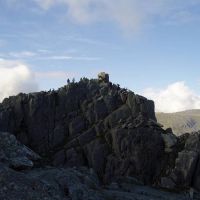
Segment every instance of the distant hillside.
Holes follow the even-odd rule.
[[[180,135],[187,132],[189,133],[200,130],[200,109],[198,110],[189,110],[180,112],[172,113],[156,113],[156,115],[158,122],[164,125],[164,129],[165,128],[171,127],[173,131],[176,135]]]

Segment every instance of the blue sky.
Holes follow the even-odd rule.
[[[159,111],[169,112],[193,108],[200,108],[200,94],[199,90],[200,82],[200,60],[199,56],[200,48],[200,0],[115,0],[4,0],[0,0],[0,77],[6,77],[8,72],[13,74],[8,79],[4,78],[4,92],[0,92],[0,98],[20,92],[30,92],[34,90],[46,90],[59,87],[66,83],[66,79],[75,77],[76,81],[82,76],[96,77],[98,72],[105,71],[109,73],[112,81],[155,100]],[[169,102],[173,100],[175,107],[169,110],[167,104],[162,102],[167,93],[170,97]],[[20,73],[14,72],[15,67]],[[173,92],[174,88],[178,91]],[[174,101],[177,97],[178,102]],[[7,92],[6,88],[10,88]]]

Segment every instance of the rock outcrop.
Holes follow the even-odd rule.
[[[109,83],[109,74],[105,73],[106,72],[102,72],[98,74],[98,80],[101,82]]]
[[[35,153],[24,145],[17,141],[15,136],[6,132],[0,132],[0,162],[7,166],[8,166],[11,168],[19,170],[28,169],[32,168],[34,166],[34,162],[38,161],[41,159],[40,156]]]
[[[126,200],[147,200],[151,199],[166,200],[170,199],[171,200],[188,200],[194,197],[194,199],[198,199],[200,195],[192,190],[184,193],[173,193],[152,188],[143,184],[143,183],[132,177],[119,177],[109,184],[103,186],[97,175],[93,169],[84,167],[63,168],[57,167],[38,165],[36,167],[24,165],[24,163],[30,163],[30,159],[32,159],[34,163],[41,159],[39,156],[20,143],[12,134],[0,132],[1,140],[1,149],[6,154],[3,159],[0,160],[0,199],[9,200],[14,200],[18,199],[23,200],[39,200],[43,199],[48,200],[105,200],[109,199]],[[16,168],[8,162],[4,161],[14,161],[16,157],[20,160],[26,157],[25,162],[20,162],[21,168]]]
[[[109,82],[109,75],[101,72],[96,79],[89,80],[83,77],[78,83],[73,82],[55,91],[26,94],[21,94],[5,99],[0,105],[0,158],[1,174],[7,185],[10,179],[21,189],[25,183],[27,189],[21,191],[22,196],[17,199],[24,199],[28,190],[32,195],[28,199],[113,199],[140,199],[136,191],[131,186],[149,191],[149,196],[156,191],[140,184],[144,184],[173,191],[187,191],[193,188],[198,191],[200,180],[200,166],[199,162],[200,144],[200,133],[196,133],[179,137],[175,136],[170,129],[164,130],[156,120],[154,109],[154,102]],[[152,199],[166,199],[164,192],[158,191]],[[0,195],[6,200],[5,192],[11,190],[9,185],[5,191],[0,190]],[[19,183],[14,181],[15,176],[25,180]],[[101,184],[106,184],[109,189],[103,189]],[[31,185],[37,182],[37,188],[33,189]],[[136,184],[130,184],[130,180],[135,180]],[[160,194],[163,198],[155,197]],[[141,195],[142,199],[149,199]],[[180,199],[187,198],[181,195]],[[43,186],[44,192],[40,191]],[[37,197],[36,193],[42,195]],[[93,174],[89,175],[91,170]]]
[[[68,167],[79,166],[87,166],[93,168],[105,182],[111,181],[111,178],[118,176],[135,176],[147,183],[152,183],[159,174],[162,168],[162,163],[161,159],[164,153],[164,144],[160,133],[164,131],[157,125],[154,110],[154,103],[141,96],[135,94],[109,82],[108,74],[102,72],[96,80],[81,79],[79,83],[71,83],[56,91],[43,92],[28,94],[19,94],[18,96],[5,99],[0,106],[0,130],[13,133],[20,141],[40,155],[46,158],[48,163],[55,166],[64,166]]]

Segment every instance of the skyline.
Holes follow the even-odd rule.
[[[200,62],[198,53],[200,49],[200,42],[199,38],[200,32],[200,0],[191,1],[169,0],[139,0],[109,0],[71,0],[6,0],[0,3],[0,98],[20,92],[29,92],[61,87],[66,83],[67,78],[78,80],[82,77],[96,78],[99,72],[104,71],[110,74],[111,81],[154,100],[156,104],[157,111],[171,112],[195,108],[200,108],[200,94],[199,90],[200,82]],[[173,101],[173,106],[168,106]]]

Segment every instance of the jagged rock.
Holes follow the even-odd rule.
[[[12,168],[17,169],[21,169],[32,168],[34,164],[33,161],[35,161],[40,160],[40,156],[35,153],[31,150],[22,144],[18,142],[15,136],[9,133],[5,132],[0,132],[0,162],[6,164]]]
[[[127,105],[124,105],[122,106],[110,114],[105,120],[106,126],[112,128],[116,126],[120,120],[124,120],[128,118],[128,116],[129,118],[131,114],[130,110]]]
[[[164,141],[165,145],[165,152],[168,153],[172,152],[173,151],[173,147],[176,145],[177,141],[177,137],[173,134],[162,134],[162,137]]]
[[[199,133],[194,133],[190,135],[189,136],[186,141],[185,144],[185,149],[189,151],[194,151],[200,153],[200,137]]]
[[[105,133],[105,129],[104,124],[102,120],[100,120],[95,126],[95,131],[96,129],[97,136],[103,136]]]
[[[200,137],[199,132],[195,133],[190,134],[192,135],[187,135],[187,138],[185,142],[185,148],[184,146],[185,151],[190,152],[191,152],[187,157],[187,165],[185,166],[185,170],[187,170],[187,166],[190,166],[191,170],[189,176],[192,182],[192,184],[196,189],[200,190],[200,185],[199,187],[200,179],[200,163],[199,159],[200,153]]]
[[[74,169],[70,169],[54,168],[50,167],[35,169],[24,173],[15,171],[8,168],[4,166],[0,165],[0,198],[4,200],[14,200],[18,199],[23,200],[42,200],[40,199],[49,200],[105,200],[109,199],[126,200],[147,200],[151,199],[164,200],[175,200],[179,199],[184,200],[189,200],[189,194],[185,194],[171,193],[164,191],[155,189],[142,185],[136,181],[129,178],[122,178],[115,183],[115,187],[113,186],[114,184],[102,187],[97,176],[93,170],[84,168]],[[196,194],[197,199],[200,194]]]
[[[77,167],[81,166],[85,166],[87,165],[86,162],[84,155],[80,148],[70,148],[72,149],[68,149],[66,152],[66,161],[64,165],[64,166],[68,167],[72,167],[77,166]]]
[[[200,175],[199,154],[199,133],[194,133],[190,135],[186,134],[185,134],[181,136],[174,140],[174,142],[171,141],[170,143],[173,144],[173,159],[176,159],[172,162],[170,172],[171,173],[167,172],[167,178],[166,176],[163,183],[162,178],[161,179],[161,185],[162,187],[166,187],[167,189],[178,190],[186,188],[194,187],[195,189],[200,190],[199,184],[200,182]],[[170,134],[164,134],[164,136],[169,135],[175,137],[174,135]]]
[[[129,145],[130,147],[130,144],[126,144],[130,142],[129,138],[127,138],[128,134],[127,130],[125,129],[114,129],[110,132],[112,133],[112,144],[113,150],[117,156],[118,155],[119,155],[124,152],[123,146],[126,146],[128,148]],[[123,145],[124,144],[126,145]]]
[[[98,74],[98,80],[102,82],[109,83],[109,75],[107,74],[108,73],[102,72]]]
[[[94,109],[95,117],[96,121],[98,121],[105,118],[108,114],[108,111],[105,103],[103,98],[101,98],[97,99],[94,103]]]
[[[198,160],[198,163],[197,163],[195,172],[193,176],[193,183],[192,183],[194,188],[198,190],[199,192],[200,190],[200,160]]]
[[[178,153],[178,157],[176,160],[175,167],[172,175],[171,175],[176,184],[180,187],[185,188],[183,187],[188,187],[191,185],[194,172],[195,172],[195,170],[198,158],[198,153],[197,153],[193,151],[183,151]]]
[[[144,200],[152,199],[165,200],[169,199],[174,200],[178,199],[187,200],[189,195],[170,193],[165,192],[160,190],[156,190],[143,185],[141,182],[134,178],[128,177],[120,177],[116,179],[115,188],[112,184],[107,186],[106,188],[101,186],[98,178],[94,170],[85,168],[68,169],[48,167],[38,168],[21,172],[17,172],[18,168],[14,170],[10,169],[4,164],[0,163],[0,198],[6,200],[13,200],[17,199],[24,200],[38,200],[42,199],[51,200],[75,200],[79,199],[102,200],[110,199],[127,200],[133,199]],[[87,155],[92,154],[89,157],[91,166],[99,173],[103,174],[106,157],[108,159],[109,149],[103,141],[98,139],[88,145],[87,148]],[[19,148],[20,155],[26,155],[26,154],[34,160],[38,160],[38,156],[18,142],[14,136],[7,133],[2,133],[0,136],[2,136],[1,140],[1,145],[3,144],[4,150],[6,154],[13,155],[17,152],[14,151]],[[114,158],[118,164],[116,165],[116,169],[127,171],[128,165],[124,162],[119,163],[119,159]],[[56,156],[61,158],[58,163],[63,162],[65,155],[64,151],[59,151]],[[199,194],[194,193],[199,198]],[[73,153],[69,153],[69,155],[73,155]],[[104,150],[108,148],[107,152]]]
[[[175,137],[170,131],[164,130],[156,121],[153,102],[126,89],[122,89],[117,85],[110,83],[106,74],[101,74],[100,79],[93,79],[89,80],[85,78],[78,83],[74,82],[67,85],[55,91],[34,93],[30,94],[19,94],[18,96],[5,99],[0,105],[0,131],[12,132],[16,138],[42,157],[38,167],[43,167],[47,165],[64,168],[85,166],[93,169],[103,183],[107,184],[113,181],[120,177],[134,177],[140,182],[151,185],[164,187],[170,189],[186,189],[193,186],[197,189],[200,181],[199,150],[199,134],[185,135],[182,137]],[[17,170],[25,169],[33,167],[33,162],[40,158],[30,150],[25,147],[22,149],[27,153],[17,153],[13,150],[8,160],[6,154],[0,144],[0,162]],[[84,196],[81,188],[80,197],[76,196],[79,192],[73,196],[67,188],[65,192],[70,194],[65,198],[77,199],[90,198],[90,196]],[[127,190],[133,191],[128,183],[124,183],[124,191],[127,184]],[[125,199],[134,199],[132,194]],[[111,197],[119,193],[112,194],[108,192]],[[124,192],[120,191],[119,199]]]
[[[121,90],[120,92],[120,96],[123,103],[125,103],[127,100],[128,92],[125,90]]]
[[[75,136],[76,136],[81,133],[81,132],[85,130],[86,124],[85,126],[85,121],[83,117],[80,116],[74,119],[73,120],[70,124],[69,126],[69,130],[70,136],[74,137]]]
[[[112,145],[114,152],[117,156],[116,158],[108,157],[107,172],[106,176],[111,177],[115,177],[119,176],[128,175],[136,177],[146,183],[151,183],[156,176],[160,173],[161,169],[161,159],[164,153],[164,144],[161,135],[157,132],[153,132],[147,128],[140,128],[136,129],[112,129]],[[123,168],[120,171],[120,165]],[[120,162],[119,164],[118,159]]]
[[[39,200],[43,199],[50,200],[67,200],[71,199],[73,200],[82,199],[101,200],[105,200],[105,195],[98,191],[100,188],[97,177],[93,173],[86,169],[82,169],[78,170],[72,169],[64,170],[66,169],[47,168],[34,170],[24,173],[17,172],[7,168],[3,166],[0,166],[0,198],[6,200],[14,200],[18,199],[23,200]]]
[[[140,111],[140,107],[138,106],[139,104],[139,100],[137,96],[132,92],[129,92],[128,95],[127,100],[127,104],[131,110],[134,117],[136,117]]]
[[[91,125],[95,123],[96,118],[95,113],[93,109],[89,109],[85,112],[85,116],[87,120],[88,120]]]
[[[56,166],[63,166],[65,164],[66,158],[66,152],[63,150],[62,150],[58,152],[54,155],[53,161],[53,165]]]
[[[162,177],[161,180],[160,186],[163,188],[171,190],[175,190],[176,186],[176,185],[172,179],[173,178],[167,177]]]
[[[68,132],[66,132],[63,126],[58,124],[54,129],[54,131],[52,137],[50,139],[50,144],[52,148],[55,148],[60,146],[63,145],[68,135]]]
[[[127,100],[127,104],[130,108],[132,112],[133,117],[137,117],[139,113],[142,113],[146,119],[151,119],[155,121],[156,121],[156,119],[154,109],[154,102],[143,97],[138,95],[136,95],[132,92],[129,92],[128,95]]]
[[[97,139],[95,140],[87,145],[86,144],[85,150],[86,156],[87,154],[87,159],[89,163],[89,167],[93,168],[101,178],[104,176],[105,172],[105,167],[107,159],[108,154],[109,156],[110,151],[108,146],[105,142],[100,139]]]
[[[95,128],[94,127],[90,129],[83,133],[77,138],[79,142],[80,146],[82,146],[82,147],[88,143],[92,142],[91,141],[96,139],[96,135],[97,135]]]
[[[164,131],[166,131],[166,133],[173,133],[172,128],[168,128]],[[162,126],[163,128],[163,125]]]
[[[149,119],[146,124],[148,126],[153,127],[162,128],[163,126],[159,123],[151,119]]]
[[[164,154],[163,145],[163,141],[159,134],[148,128],[142,129],[150,119],[155,120],[154,105],[147,99],[121,88],[117,85],[110,83],[106,74],[101,74],[101,81],[95,80],[82,79],[79,83],[71,83],[65,87],[61,88],[56,91],[36,93],[27,95],[23,94],[8,99],[3,102],[0,107],[0,130],[8,130],[15,134],[18,138],[27,138],[27,145],[35,151],[45,157],[50,165],[70,167],[83,165],[93,167],[103,180],[109,181],[116,176],[126,174],[139,177],[142,181],[151,182],[160,173],[161,167],[160,157]],[[120,126],[125,128],[123,138],[116,135],[121,131]],[[154,157],[150,159],[149,151],[155,156],[158,163],[155,162]],[[117,167],[117,163],[120,163],[120,170],[111,170]],[[158,148],[156,148],[157,153],[154,153],[154,141]],[[142,165],[146,167],[142,171]],[[148,155],[143,158],[142,154]],[[110,160],[115,160],[114,164]]]
[[[66,143],[63,148],[66,149],[75,148],[73,147],[79,146],[79,142],[78,142],[77,138],[75,138],[71,140]]]

